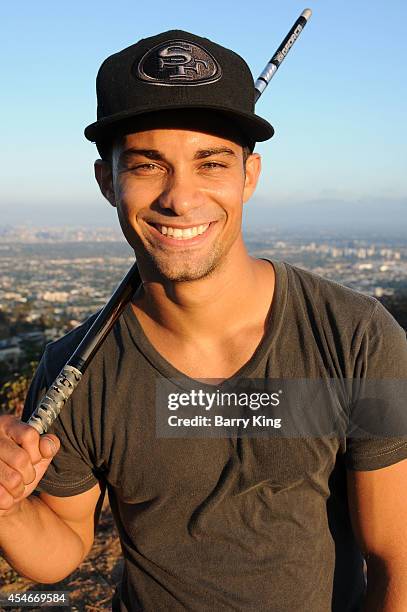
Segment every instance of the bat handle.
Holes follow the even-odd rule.
[[[46,432],[53,422],[58,416],[61,410],[82,378],[82,372],[67,363],[63,368],[47,391],[45,396],[42,398],[33,414],[31,416],[27,423],[38,431],[40,435]]]

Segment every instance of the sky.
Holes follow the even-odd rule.
[[[153,2],[91,0],[66,2],[22,0],[18,3],[7,2],[2,7],[0,64],[2,77],[0,108],[2,119],[0,225],[117,225],[114,209],[102,198],[93,175],[93,163],[97,156],[95,146],[84,138],[83,129],[96,118],[95,76],[104,58],[143,38],[170,29],[182,29],[204,36],[236,51],[247,60],[255,80],[303,9],[312,8],[313,16],[257,104],[256,111],[276,128],[272,139],[255,147],[262,156],[263,172],[255,196],[245,206],[245,223],[250,227],[284,224],[289,226],[366,227],[407,229],[406,81],[405,74],[407,43],[405,32],[407,5],[404,0],[389,0],[384,4],[373,0],[312,0],[309,5],[293,0],[284,3],[275,1],[237,2],[213,0],[196,2],[157,0]]]

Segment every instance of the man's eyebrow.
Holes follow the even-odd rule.
[[[194,158],[195,160],[204,158],[209,157],[213,155],[225,154],[230,155],[237,157],[236,156],[235,152],[231,149],[226,147],[214,147],[216,148],[212,148],[199,150],[195,153]]]
[[[120,155],[120,160],[125,161],[133,156],[137,155],[145,157],[149,159],[160,161],[165,161],[165,157],[157,150],[153,149],[144,149],[130,148],[123,151]]]
[[[166,161],[165,156],[156,149],[148,149],[128,148],[120,154],[120,160],[124,162],[137,155],[145,157],[152,160],[161,161]],[[227,147],[212,147],[212,148],[197,150],[193,159],[196,160],[201,159],[220,154],[231,155],[236,157],[236,153],[231,149]]]

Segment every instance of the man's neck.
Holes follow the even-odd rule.
[[[244,248],[241,252],[224,261],[213,274],[197,281],[164,283],[156,281],[145,281],[143,292],[134,299],[133,306],[134,312],[142,322],[147,317],[152,325],[157,326],[171,335],[180,339],[199,338],[203,341],[214,341],[223,337],[227,328],[229,335],[234,329],[238,331],[247,324],[263,316],[270,304],[274,289],[274,269],[267,262],[250,257]]]

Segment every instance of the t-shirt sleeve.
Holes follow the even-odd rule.
[[[60,449],[36,488],[35,493],[45,492],[60,497],[72,496],[86,491],[98,483],[97,473],[92,456],[91,432],[86,421],[87,405],[86,407],[87,394],[85,389],[81,389],[80,399],[75,396],[75,404],[73,398],[69,399],[48,431],[58,437],[61,443]],[[46,391],[66,362],[66,357],[63,350],[61,359],[61,351],[52,350],[52,345],[48,345],[42,358],[29,389],[22,416],[22,421],[27,421]],[[78,387],[73,395],[78,391]]]
[[[345,461],[347,468],[355,470],[373,470],[385,467],[407,458],[407,410],[406,397],[407,375],[407,344],[405,332],[392,316],[379,301],[375,299],[375,304],[364,333],[355,363],[354,384],[359,390],[357,399],[353,404],[350,414],[351,420],[360,433],[347,435]]]

